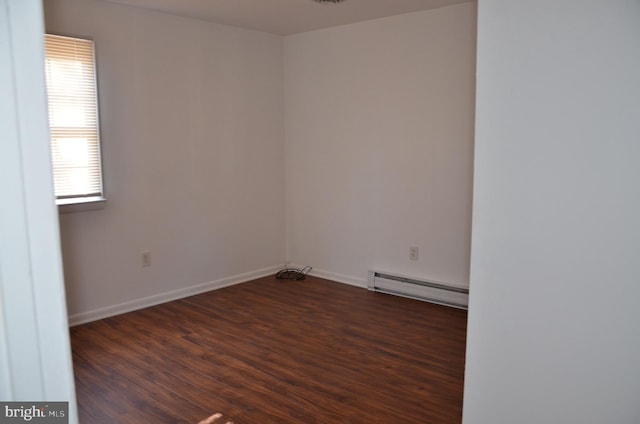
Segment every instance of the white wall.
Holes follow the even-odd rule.
[[[91,319],[187,293],[195,285],[214,282],[210,287],[271,271],[284,264],[284,202],[283,57],[281,37],[93,0],[45,0],[46,27],[49,32],[90,37],[96,42],[99,88],[103,161],[107,204],[104,210],[61,215],[61,228],[69,310],[74,322]],[[140,251],[149,249],[153,266],[142,269]]]
[[[287,226],[288,256],[293,263],[312,266],[323,275],[364,286],[368,269],[387,270],[464,286],[468,284],[470,236],[473,137],[476,3],[467,3],[439,9],[403,15],[285,37],[285,117],[287,180]],[[420,247],[420,261],[409,261],[409,246]]]
[[[5,401],[69,401],[68,423],[77,423],[73,373],[65,300],[57,214],[54,203],[44,78],[43,15],[41,2],[37,0],[0,0],[0,106],[0,198],[2,202],[0,209],[0,400]]]
[[[640,222],[640,3],[636,0],[540,0],[536,1],[482,0],[479,5],[477,113],[471,285],[464,409],[464,424],[527,423],[635,424],[640,422]]]

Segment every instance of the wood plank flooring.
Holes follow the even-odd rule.
[[[466,325],[466,312],[422,302],[376,293],[313,277],[297,282],[265,278],[71,328],[71,337],[80,420],[82,424],[115,423],[196,423],[215,412],[220,412],[238,424],[302,423],[395,423],[444,424],[461,422]]]

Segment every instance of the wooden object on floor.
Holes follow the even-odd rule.
[[[466,326],[466,311],[373,292],[313,277],[300,281],[277,280],[272,276],[71,328],[71,334],[77,397],[81,423],[196,423],[218,410],[238,424],[302,423],[389,423],[444,424],[461,422]]]

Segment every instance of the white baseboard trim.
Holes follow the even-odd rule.
[[[309,275],[329,280],[336,282],[353,286],[361,288],[367,288],[367,278],[360,278],[327,271],[313,268],[310,272]],[[293,264],[289,264],[287,267],[302,269],[304,266]]]
[[[69,325],[74,326],[105,318],[172,301],[198,294],[242,283],[274,274],[279,270],[283,268],[282,264],[260,269],[196,285],[125,302],[118,304],[101,308],[95,310],[74,314],[69,316]]]

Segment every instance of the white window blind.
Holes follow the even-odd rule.
[[[103,197],[98,122],[97,93],[93,42],[89,40],[47,34],[45,38],[45,50],[46,62],[45,71],[47,87],[50,131],[55,191],[57,199],[89,197]]]

